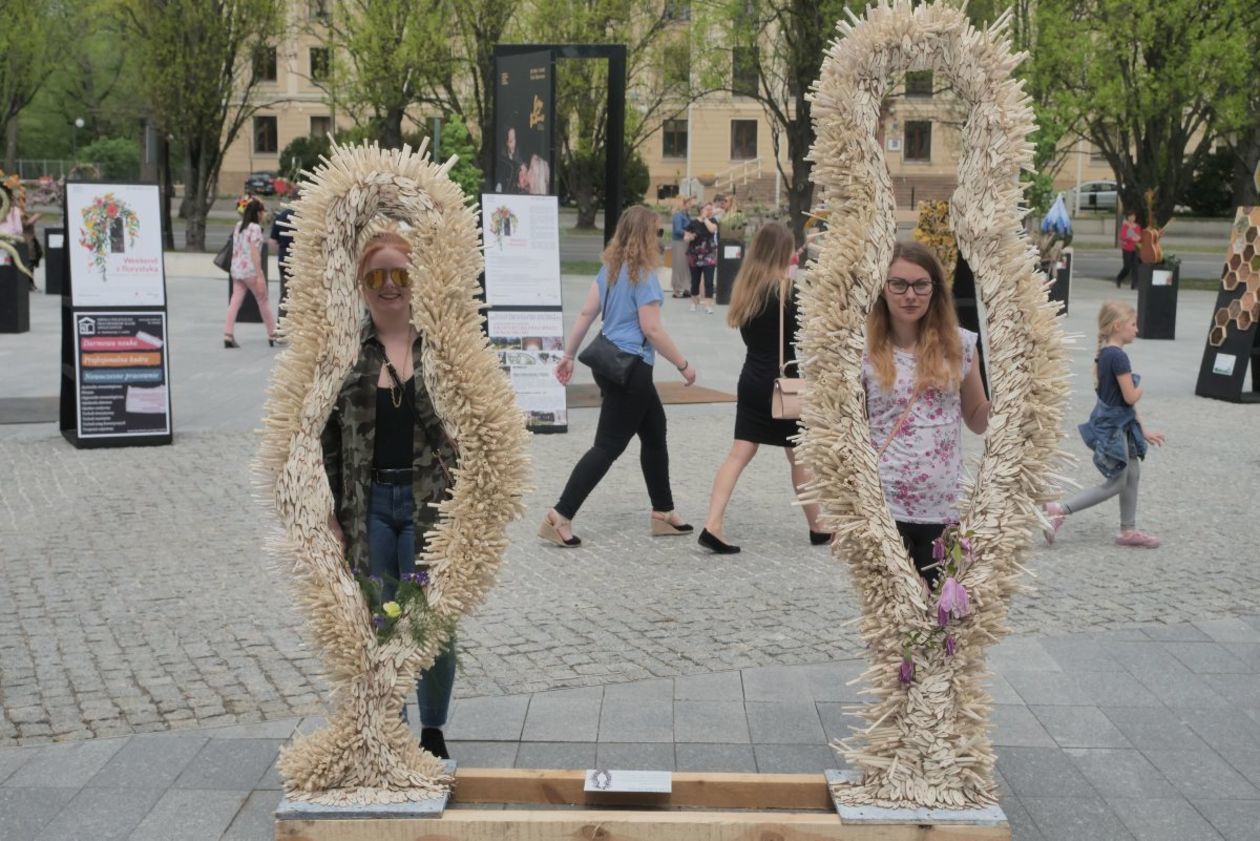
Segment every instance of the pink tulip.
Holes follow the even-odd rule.
[[[948,577],[942,586],[937,606],[937,616],[939,627],[946,627],[950,618],[960,619],[971,612],[967,590],[954,577]]]
[[[932,557],[933,561],[939,564],[945,560],[946,554],[944,537],[942,536],[935,539],[932,544]]]

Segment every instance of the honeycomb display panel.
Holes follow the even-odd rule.
[[[1196,389],[1196,395],[1237,402],[1260,402],[1260,251],[1260,206],[1238,208],[1232,228],[1230,241],[1222,271],[1220,288],[1210,324]],[[1249,369],[1251,376],[1250,389],[1246,381]]]

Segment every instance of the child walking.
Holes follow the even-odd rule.
[[[1145,431],[1134,407],[1141,398],[1140,375],[1133,373],[1128,355],[1122,348],[1136,338],[1138,332],[1135,308],[1123,303],[1110,301],[1103,304],[1098,315],[1098,352],[1095,358],[1095,378],[1097,401],[1088,421],[1079,427],[1083,440],[1093,451],[1093,462],[1106,479],[1103,484],[1083,491],[1066,500],[1045,506],[1051,525],[1043,533],[1051,545],[1066,516],[1096,505],[1116,495],[1120,496],[1120,531],[1115,540],[1117,545],[1154,549],[1160,545],[1159,538],[1136,529],[1136,513],[1141,460],[1145,457],[1149,444],[1162,446],[1165,438],[1160,432]]]

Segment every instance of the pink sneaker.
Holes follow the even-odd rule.
[[[1155,536],[1136,530],[1122,532],[1116,537],[1115,542],[1117,545],[1143,548],[1156,548],[1160,546],[1160,540]]]
[[[1043,529],[1043,534],[1047,544],[1054,545],[1056,535],[1065,520],[1066,516],[1059,504],[1051,502],[1047,504],[1045,509],[1049,518],[1050,524],[1049,528]]]

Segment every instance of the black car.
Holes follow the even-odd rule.
[[[245,192],[254,194],[271,196],[275,194],[275,180],[278,174],[268,171],[252,172],[246,179],[244,184]]]

